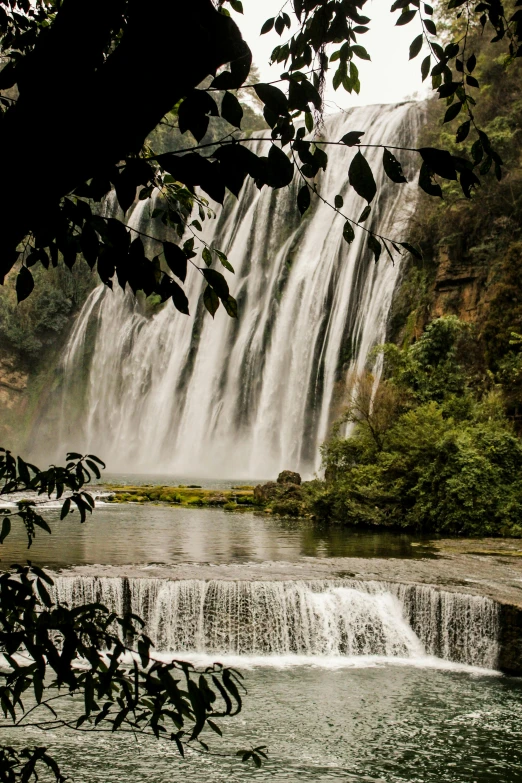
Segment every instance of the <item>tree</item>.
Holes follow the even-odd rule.
[[[111,4],[81,0],[39,0],[34,8],[28,0],[0,0],[0,47],[8,61],[0,77],[0,89],[16,89],[16,95],[1,98],[4,109],[0,132],[3,154],[0,164],[4,187],[0,206],[3,222],[0,275],[5,276],[21,256],[17,287],[19,301],[27,298],[34,286],[30,266],[56,264],[59,253],[71,268],[80,252],[109,287],[115,274],[120,285],[171,300],[180,311],[188,314],[188,303],[182,288],[188,261],[197,267],[195,240],[201,241],[204,266],[198,268],[208,283],[203,301],[213,316],[221,301],[232,318],[238,310],[223,274],[210,266],[215,259],[231,271],[232,267],[220,249],[207,247],[198,234],[209,204],[193,191],[196,187],[221,203],[227,190],[237,196],[246,176],[254,179],[258,187],[288,187],[296,171],[302,182],[296,202],[302,214],[309,208],[312,196],[328,200],[320,191],[318,176],[327,167],[329,143],[358,147],[349,169],[349,182],[368,204],[358,220],[344,214],[341,196],[328,197],[332,207],[344,218],[343,237],[353,242],[354,225],[367,233],[369,247],[378,261],[382,251],[419,253],[411,244],[364,227],[376,192],[375,180],[362,151],[364,131],[352,131],[339,140],[321,140],[322,92],[328,68],[338,61],[332,85],[356,92],[361,88],[355,59],[371,56],[357,41],[367,31],[370,19],[360,13],[365,0],[294,0],[295,32],[272,52],[272,59],[286,67],[280,81],[286,92],[272,84],[253,83],[270,130],[268,155],[255,155],[237,134],[210,145],[201,144],[211,117],[220,116],[240,129],[242,110],[234,91],[246,87],[252,56],[225,6],[228,0],[201,0],[180,4],[157,0],[145,5],[137,0],[120,0]],[[463,143],[472,130],[476,137],[469,159],[433,148],[415,149],[422,161],[419,184],[429,195],[442,195],[437,179],[458,180],[466,198],[480,182],[474,170],[483,158],[500,179],[502,160],[474,119],[475,57],[467,48],[468,28],[479,13],[478,24],[495,28],[495,41],[508,40],[510,60],[519,56],[519,10],[509,20],[499,0],[476,5],[452,0],[458,38],[443,46],[435,39],[437,30],[430,5],[396,0],[391,11],[399,11],[398,26],[420,20],[422,29],[410,46],[410,58],[418,56],[425,40],[431,53],[421,63],[424,79],[431,73],[433,86],[448,105],[445,120],[449,122],[464,111],[469,117],[457,130],[457,141]],[[138,231],[126,229],[125,216],[140,187],[139,198],[148,199],[160,193],[161,203],[152,213],[173,233],[166,241],[151,239],[156,252],[146,251]],[[159,154],[142,148],[146,137],[178,103],[179,129],[191,132],[199,144]],[[102,217],[96,204],[114,188],[124,218]],[[389,148],[383,148],[383,167],[397,185],[406,181],[400,163]],[[292,20],[285,11],[264,23],[261,34],[291,30]],[[143,52],[154,52],[154,78],[143,64]],[[242,13],[241,1],[229,0],[232,10]],[[197,88],[209,74],[215,76],[209,87]],[[200,219],[192,220],[193,207],[197,205]],[[39,121],[37,135],[32,131],[35,116]],[[212,96],[222,92],[220,108]],[[31,199],[25,198],[28,181],[31,185]]]

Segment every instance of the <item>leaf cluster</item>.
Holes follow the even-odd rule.
[[[49,575],[35,566],[26,566],[0,575],[0,648],[8,664],[0,675],[0,707],[4,716],[4,726],[24,728],[29,725],[48,731],[63,728],[74,731],[125,731],[173,742],[184,756],[186,743],[197,742],[205,749],[208,745],[199,737],[206,727],[221,735],[221,730],[215,719],[236,714],[242,708],[241,677],[235,670],[216,665],[200,671],[185,661],[156,661],[151,649],[152,643],[142,630],[142,621],[134,615],[119,617],[98,603],[72,608],[57,603],[53,597],[53,582]],[[7,781],[37,779],[37,767],[43,763],[53,772],[57,781],[65,780],[57,764],[46,752],[46,748],[24,749],[21,753],[4,746],[0,752],[0,776]],[[78,717],[59,717],[52,704],[71,695],[78,707],[83,703]]]
[[[41,470],[36,466],[23,460],[20,456],[16,457],[8,450],[0,448],[0,497],[27,491],[39,498],[45,494],[49,500],[52,497],[58,500],[68,491],[62,506],[61,515],[62,520],[76,508],[83,524],[96,505],[90,492],[84,491],[83,487],[92,480],[92,475],[100,479],[100,468],[106,467],[98,457],[90,454],[85,456],[72,452],[67,455],[67,462],[65,466],[52,465],[46,470]],[[51,534],[49,524],[35,509],[38,501],[25,499],[17,501],[17,511],[5,507],[0,511],[3,516],[0,537],[0,545],[11,531],[13,517],[19,517],[26,528],[29,549],[35,537],[37,527]]]

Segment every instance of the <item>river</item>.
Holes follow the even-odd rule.
[[[352,563],[387,564],[399,574],[440,564],[430,543],[408,535],[314,528],[310,523],[278,519],[252,513],[231,514],[218,509],[187,509],[163,506],[99,504],[92,519],[80,526],[79,520],[59,522],[57,509],[47,512],[53,518],[53,536],[39,533],[30,555],[35,562],[55,568],[59,598],[74,603],[98,598],[121,612],[126,601],[143,615],[159,649],[203,665],[216,660],[236,666],[244,673],[247,692],[242,713],[222,722],[225,738],[209,737],[212,755],[193,751],[183,761],[171,745],[153,740],[57,733],[44,738],[68,773],[85,783],[138,783],[153,780],[197,782],[271,780],[295,783],[302,780],[391,783],[517,783],[522,780],[522,680],[501,675],[495,669],[497,621],[494,601],[486,598],[420,586],[356,580],[333,570],[328,579],[309,580],[315,569]],[[267,744],[270,758],[260,771],[243,766],[235,750]],[[20,529],[2,548],[3,563],[28,557]],[[32,729],[25,736],[9,737],[9,741],[42,743],[42,736]]]

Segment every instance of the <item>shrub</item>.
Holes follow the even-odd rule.
[[[304,512],[303,504],[301,502],[294,499],[285,499],[275,501],[272,505],[272,512],[280,516],[297,517],[302,516]]]

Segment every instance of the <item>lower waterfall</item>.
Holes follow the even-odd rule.
[[[344,580],[286,581],[178,580],[114,577],[59,576],[55,580],[55,598],[71,606],[98,601],[119,614],[133,612],[141,617],[157,650],[166,652],[248,655],[360,656],[365,655],[412,658],[428,655],[459,663],[494,669],[498,659],[499,618],[497,604],[487,598],[446,591],[427,586]]]
[[[234,478],[270,478],[286,467],[310,476],[320,465],[319,447],[342,408],[347,380],[364,367],[372,348],[385,340],[391,301],[400,273],[400,255],[392,262],[385,252],[376,265],[361,228],[350,246],[342,237],[343,219],[317,198],[301,221],[295,204],[300,183],[297,179],[289,189],[258,191],[253,182],[246,183],[237,201],[230,195],[203,228],[206,242],[225,251],[236,273],[227,280],[240,308],[238,321],[230,319],[220,307],[213,321],[201,304],[202,276],[192,269],[185,284],[192,316],[181,315],[169,304],[151,316],[131,295],[101,285],[92,292],[76,321],[61,361],[62,389],[49,413],[49,427],[60,430],[60,455],[68,449],[99,454],[114,471],[169,472],[179,476]],[[414,146],[424,115],[423,104],[414,103],[361,107],[325,119],[324,138],[337,141],[349,130],[366,130],[365,143]],[[378,195],[365,226],[400,241],[407,239],[409,221],[416,202],[417,184],[394,185],[383,173],[381,149],[364,149],[377,181]],[[344,199],[344,213],[357,219],[366,204],[348,183],[348,168],[356,148],[330,146],[327,170],[321,176],[320,188],[332,201],[337,193]],[[139,201],[128,220],[132,226],[151,232],[149,206]],[[409,180],[415,172],[406,152],[400,156]],[[260,153],[266,143],[259,140],[253,148]]]

